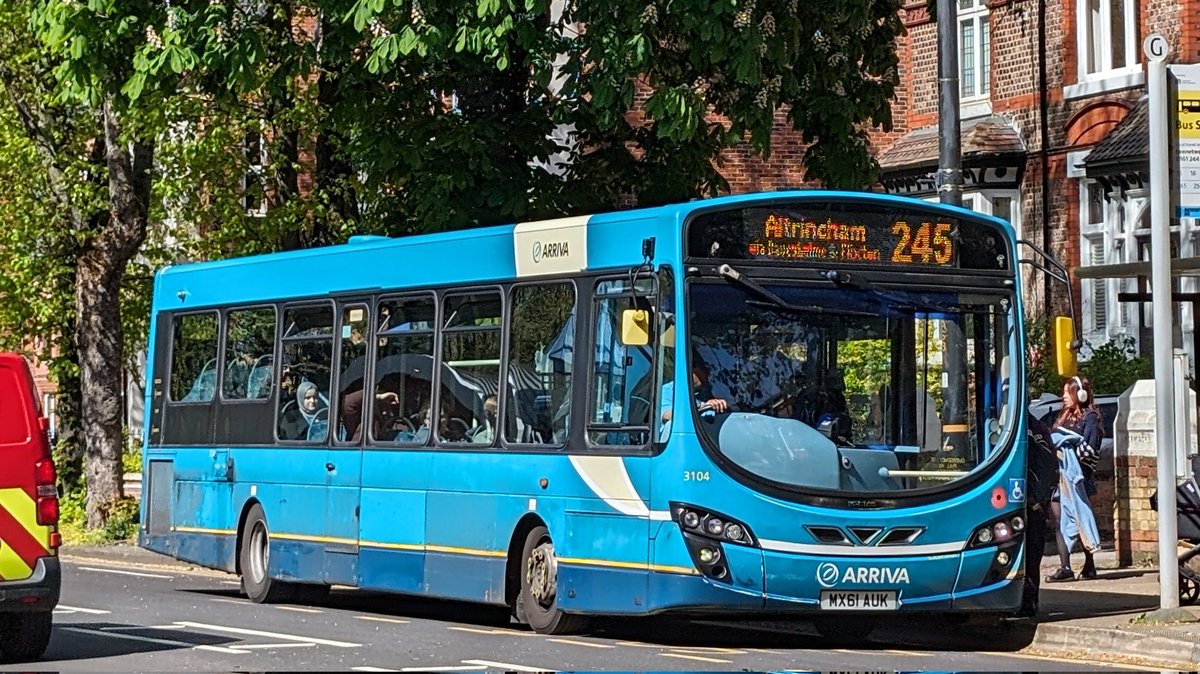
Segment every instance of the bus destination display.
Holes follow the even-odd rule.
[[[955,258],[955,245],[951,235],[951,224],[947,222],[932,222],[915,218],[911,220],[896,220],[887,229],[843,222],[828,217],[821,220],[810,218],[796,218],[768,210],[759,228],[751,224],[751,236],[746,249],[746,256],[751,259],[828,261],[882,264],[935,266],[952,265]]]

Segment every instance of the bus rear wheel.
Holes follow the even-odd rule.
[[[270,537],[263,510],[260,504],[255,503],[250,509],[240,536],[239,563],[243,590],[249,599],[257,603],[272,603],[287,602],[293,598],[295,588],[293,584],[273,579],[269,576],[270,546]]]
[[[581,631],[586,625],[586,618],[561,612],[557,603],[557,564],[552,541],[545,526],[535,526],[527,536],[522,550],[520,575],[521,585],[515,613],[519,620],[526,623],[535,631],[542,634],[566,634]]]
[[[39,611],[35,612],[0,614],[0,662],[25,662],[40,658],[48,646],[52,627],[52,611]]]

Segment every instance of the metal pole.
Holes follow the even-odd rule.
[[[1152,35],[1145,40],[1144,48],[1148,61],[1150,202],[1151,210],[1151,269],[1154,373],[1155,379],[1158,509],[1158,549],[1161,610],[1178,609],[1180,605],[1178,596],[1175,455],[1175,416],[1172,409],[1174,392],[1172,291],[1170,265],[1170,189],[1168,113],[1169,106],[1165,38]]]
[[[939,167],[937,182],[941,203],[962,206],[961,192],[963,183],[961,165],[959,91],[959,72],[957,26],[957,0],[937,0],[937,24],[939,43]]]
[[[961,207],[963,178],[961,167],[959,65],[957,10],[957,0],[937,0],[937,23],[939,42],[939,168],[936,180],[941,203]],[[943,354],[945,395],[942,420],[948,430],[950,457],[963,457],[967,446],[966,433],[956,429],[965,429],[966,383],[966,342],[962,331],[964,326],[960,321],[948,323],[945,335],[945,350]]]

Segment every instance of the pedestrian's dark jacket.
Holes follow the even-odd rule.
[[[1059,476],[1059,464],[1056,448],[1052,439],[1049,427],[1031,414],[1027,415],[1028,437],[1027,457],[1029,482],[1028,493],[1030,506],[1039,505],[1043,508],[1047,508],[1058,482]]]

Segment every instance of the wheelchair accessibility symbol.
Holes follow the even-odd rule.
[[[1009,496],[1009,500],[1015,502],[1023,502],[1025,499],[1025,478],[1010,478]]]

